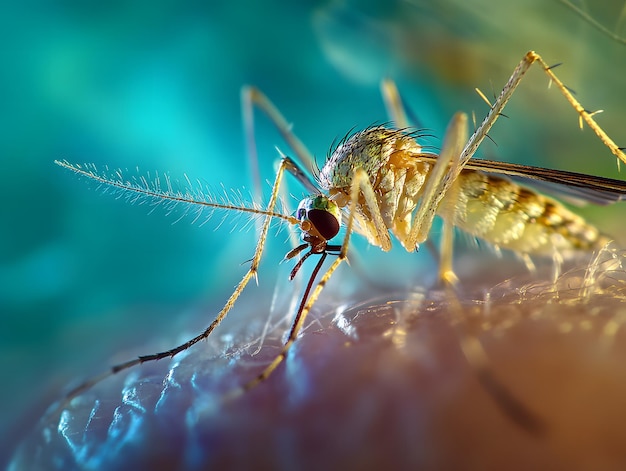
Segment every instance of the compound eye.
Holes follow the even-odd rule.
[[[336,236],[339,231],[341,223],[341,211],[336,203],[324,195],[315,195],[302,199],[295,214],[300,223],[300,227],[304,234],[311,240],[314,238],[328,240]]]
[[[326,210],[316,209],[309,210],[307,215],[309,220],[320,236],[326,240],[330,240],[339,233],[340,223],[335,215]]]

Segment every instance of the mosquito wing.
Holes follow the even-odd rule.
[[[614,179],[578,173],[497,161],[478,159],[470,159],[463,170],[473,170],[487,173],[505,175],[514,179],[531,180],[535,186],[547,187],[547,191],[555,192],[573,199],[579,204],[581,200],[600,205],[611,204],[626,199],[626,182]],[[420,159],[427,161],[435,162],[438,156],[434,154],[421,154]],[[541,185],[542,181],[550,185]]]

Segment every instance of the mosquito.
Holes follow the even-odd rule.
[[[435,216],[443,220],[438,278],[447,286],[455,286],[458,281],[452,266],[453,228],[458,228],[493,245],[516,252],[527,260],[536,255],[565,258],[602,248],[610,239],[557,201],[511,181],[508,177],[562,184],[592,202],[606,204],[621,200],[626,196],[626,182],[563,171],[472,158],[529,68],[537,62],[578,114],[581,126],[586,123],[619,160],[626,163],[626,156],[592,118],[595,113],[585,110],[539,55],[531,50],[523,57],[480,125],[468,139],[468,116],[460,111],[450,120],[439,154],[425,151],[418,141],[420,133],[409,128],[406,112],[393,81],[383,81],[382,90],[389,113],[397,127],[373,126],[344,138],[337,146],[318,173],[314,169],[312,156],[290,128],[289,124],[269,99],[256,88],[245,88],[243,94],[244,120],[249,131],[253,127],[252,114],[255,106],[268,115],[294,152],[297,158],[282,155],[267,208],[240,205],[217,201],[195,190],[175,191],[168,179],[166,189],[145,180],[126,180],[120,173],[108,175],[92,166],[80,166],[62,160],[55,163],[78,174],[137,197],[175,204],[182,203],[195,207],[244,213],[264,217],[249,268],[211,324],[197,336],[170,350],[139,357],[112,367],[106,372],[83,383],[68,393],[67,399],[77,395],[109,376],[139,364],[174,356],[208,337],[228,314],[251,279],[256,277],[272,220],[279,219],[299,229],[303,243],[287,252],[285,259],[299,258],[290,274],[292,280],[305,261],[314,255],[319,257],[306,285],[287,338],[280,352],[258,375],[228,396],[235,397],[252,389],[267,379],[283,361],[302,329],[308,315],[335,271],[347,259],[350,240],[355,232],[367,238],[368,242],[387,252],[392,247],[391,234],[409,252],[414,252],[426,241]],[[311,194],[301,201],[294,215],[282,214],[276,207],[285,171],[295,177]],[[505,411],[520,422],[529,421],[521,405],[488,376],[485,381]],[[345,220],[345,234],[341,243],[332,243]],[[319,276],[328,255],[336,256],[331,265]],[[478,351],[476,364],[484,364]],[[252,153],[254,141],[249,139]]]

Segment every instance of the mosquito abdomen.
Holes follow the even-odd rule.
[[[566,256],[570,253],[578,251],[586,251],[600,248],[610,241],[600,231],[556,201],[506,179],[470,170],[461,171],[454,190],[448,196],[442,207],[447,209],[443,211],[442,217],[450,219],[453,224],[464,231],[499,247],[530,255],[552,255],[557,251]]]

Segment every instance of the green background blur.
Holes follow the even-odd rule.
[[[387,120],[377,87],[381,77],[395,77],[405,98],[424,126],[441,136],[448,119],[456,110],[475,111],[481,119],[487,108],[472,90],[499,91],[527,49],[536,49],[548,63],[564,62],[557,72],[588,109],[606,109],[597,119],[619,145],[626,146],[626,46],[600,33],[559,1],[355,1],[261,2],[251,1],[193,2],[46,2],[33,0],[0,7],[0,336],[0,441],[4,455],[67,385],[109,365],[117,352],[136,347],[142,353],[171,346],[183,334],[203,328],[239,279],[253,250],[254,231],[215,230],[215,222],[201,227],[148,208],[116,200],[53,164],[54,158],[148,171],[167,171],[176,178],[186,173],[218,187],[252,189],[241,123],[239,95],[242,84],[256,84],[276,103],[321,163],[333,141],[351,130]],[[539,70],[532,70],[492,135],[498,146],[486,143],[483,156],[619,178],[614,160],[588,129],[579,132],[576,115]],[[257,113],[257,141],[263,180],[272,179],[278,147],[289,150],[269,123]],[[623,1],[604,1],[582,6],[604,26],[619,33]],[[609,233],[621,236],[624,207],[585,208],[582,212]],[[285,235],[280,235],[265,260],[265,289],[273,292],[275,262],[285,253]],[[430,264],[414,255],[407,264]],[[290,191],[299,199],[303,191],[293,184]],[[404,253],[386,266],[408,259]]]

